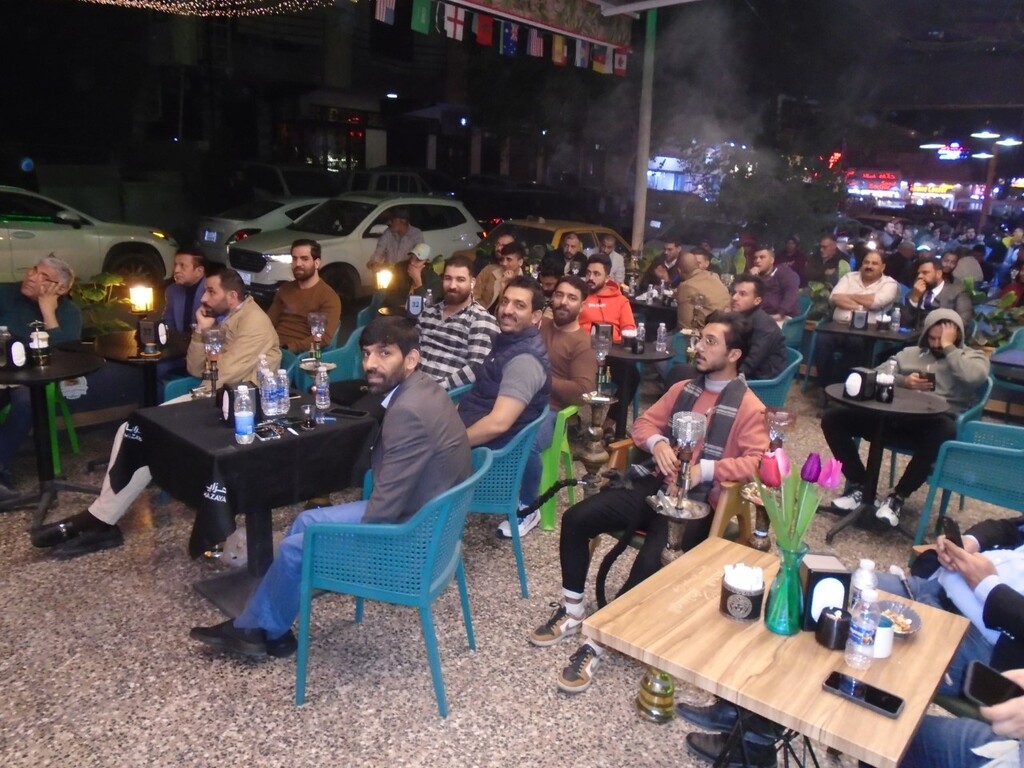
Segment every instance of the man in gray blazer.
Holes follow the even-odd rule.
[[[940,262],[934,259],[928,259],[919,263],[917,269],[917,278],[906,297],[904,304],[903,325],[916,329],[922,323],[929,312],[936,309],[952,309],[959,315],[965,328],[969,325],[973,317],[973,302],[962,281],[955,279],[951,282],[945,281]]]
[[[213,626],[192,628],[191,637],[213,647],[255,657],[285,657],[295,652],[296,642],[291,627],[298,613],[303,549],[303,532],[309,524],[323,522],[356,523],[399,523],[415,514],[426,502],[467,478],[471,472],[470,448],[466,430],[446,392],[432,379],[416,369],[419,362],[419,330],[408,318],[378,317],[366,326],[360,339],[365,374],[371,392],[384,395],[385,414],[380,432],[370,454],[375,486],[368,500],[305,511],[298,516],[280,546],[277,556],[239,618]]]

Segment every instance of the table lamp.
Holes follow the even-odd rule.
[[[140,356],[156,356],[160,355],[160,348],[167,343],[167,328],[163,322],[150,319],[146,316],[153,310],[153,287],[144,285],[130,287],[129,292],[130,305],[132,314],[140,315],[137,325],[137,340]]]
[[[390,285],[393,278],[393,271],[389,268],[385,267],[377,270],[375,277],[377,290],[381,292],[386,291]]]

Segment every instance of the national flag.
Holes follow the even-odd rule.
[[[585,68],[589,65],[589,42],[577,39],[576,46],[575,66]]]
[[[395,8],[396,0],[376,0],[375,11],[375,20],[394,26],[395,20]]]
[[[594,72],[598,72],[603,75],[607,75],[611,74],[611,63],[612,55],[611,47],[606,45],[595,45],[593,58]]]
[[[444,23],[446,35],[459,41],[463,40],[465,24],[465,10],[459,7],[449,3],[445,3],[445,21]]]
[[[431,0],[413,0],[411,28],[414,31],[424,34],[429,34],[430,20],[430,4]]]
[[[519,28],[518,24],[510,22],[502,22],[502,36],[500,42],[500,54],[507,56],[516,56],[518,52]]]
[[[566,66],[568,61],[567,40],[565,36],[555,34],[552,38],[552,55],[553,63],[557,66]]]
[[[543,57],[544,53],[544,48],[543,39],[540,33],[537,29],[531,28],[529,31],[527,52],[529,56],[539,57]]]
[[[476,13],[475,18],[477,24],[476,33],[476,40],[478,44],[485,46],[489,46],[493,45],[493,40],[494,18],[488,14]]]
[[[626,77],[627,59],[627,51],[619,49],[614,52],[613,69],[615,76]]]

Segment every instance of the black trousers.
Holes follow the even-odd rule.
[[[844,381],[850,369],[859,366],[871,366],[871,339],[834,333],[818,333],[815,343],[814,364],[816,368],[819,385],[823,388],[830,384]]]
[[[661,568],[660,554],[667,542],[667,519],[652,510],[646,502],[646,496],[656,494],[663,484],[661,477],[650,476],[633,481],[633,488],[605,490],[576,504],[568,510],[562,518],[560,540],[560,556],[563,588],[583,594],[590,560],[589,541],[599,534],[623,530],[633,520],[639,517],[640,523],[638,529],[646,532],[645,542],[637,555],[628,577],[620,592],[624,593]],[[684,550],[688,550],[707,538],[713,515],[687,522],[683,543]]]
[[[912,451],[912,457],[904,473],[895,486],[895,493],[905,499],[926,482],[939,451],[942,443],[956,437],[956,416],[946,413],[934,417],[905,422],[896,428],[887,431],[885,441],[886,447],[895,447]],[[873,439],[878,423],[876,418],[840,405],[829,407],[822,417],[822,429],[827,443],[835,458],[843,463],[843,472],[848,481],[855,485],[863,485],[866,477],[866,470],[855,444],[855,437]]]

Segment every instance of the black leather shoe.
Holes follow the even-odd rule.
[[[98,530],[108,526],[86,512],[78,514],[57,522],[42,526],[31,532],[31,540],[34,547],[41,548],[51,547],[74,538],[89,530]]]
[[[684,719],[705,730],[727,732],[731,731],[736,723],[738,715],[737,707],[719,697],[712,705],[700,706],[680,702],[676,704],[676,713]],[[746,741],[769,746],[781,735],[781,727],[764,717],[747,712],[744,722],[746,730]]]
[[[295,654],[297,650],[297,639],[290,629],[285,634],[275,640],[267,639],[265,643],[267,655],[276,658],[283,658],[291,656]]]
[[[89,529],[82,531],[69,540],[56,544],[50,551],[51,556],[60,560],[66,560],[92,553],[121,546],[123,542],[123,535],[118,526],[114,525],[99,529]]]
[[[231,619],[220,624],[209,627],[194,627],[190,632],[190,637],[212,647],[256,658],[264,658],[267,654],[267,645],[265,641],[265,633],[261,630],[245,630],[236,628]]]
[[[777,764],[777,756],[774,745],[755,744],[749,741],[745,741],[746,752],[749,762],[744,764],[741,745],[737,744],[731,751],[723,765],[726,768],[742,768],[745,764],[754,768],[775,768]],[[691,753],[707,760],[712,763],[718,759],[724,748],[728,737],[723,733],[709,734],[692,732],[687,734],[686,739],[687,747]]]

